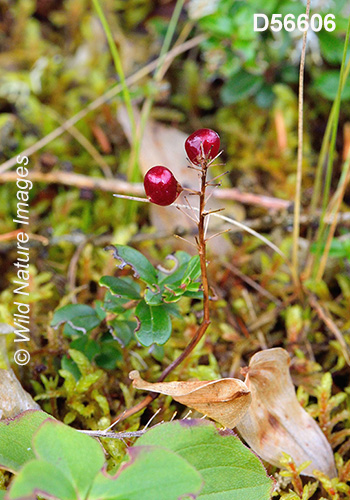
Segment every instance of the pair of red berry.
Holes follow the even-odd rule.
[[[176,199],[183,189],[169,169],[163,166],[153,166],[146,174],[144,178],[144,186],[147,197],[151,202],[163,206],[171,205]],[[188,137],[185,142],[185,149],[189,159],[193,164],[199,166],[205,161],[215,158],[219,152],[220,144],[220,139],[218,134],[214,131],[210,129],[199,129]]]

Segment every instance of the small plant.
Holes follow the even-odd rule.
[[[209,198],[206,193],[208,186],[216,187],[218,184],[208,179],[208,169],[219,155],[220,141],[219,135],[213,130],[204,128],[196,131],[187,138],[184,145],[188,158],[191,163],[190,168],[198,172],[200,185],[198,191],[189,190],[191,195],[197,195],[199,199],[199,208],[195,209],[184,195],[187,207],[191,214],[184,212],[197,226],[198,233],[195,239],[195,243],[185,240],[197,249],[198,255],[189,259],[184,252],[178,252],[172,258],[175,262],[175,270],[164,273],[164,268],[157,272],[146,258],[136,250],[118,245],[107,247],[114,251],[114,255],[117,260],[121,261],[120,268],[130,264],[134,272],[134,276],[145,282],[147,286],[142,299],[137,305],[135,313],[138,325],[134,332],[141,344],[148,346],[153,343],[164,344],[168,339],[171,332],[171,326],[169,314],[175,310],[168,308],[167,304],[176,302],[183,296],[190,296],[203,299],[203,318],[194,336],[180,356],[171,363],[163,372],[159,380],[160,382],[191,353],[205,333],[210,323],[209,304],[210,300],[209,285],[207,275],[206,244],[207,240],[208,216],[213,212],[206,209],[206,204]],[[169,169],[163,166],[154,166],[146,174],[144,180],[145,192],[150,202],[164,206],[172,204],[178,196],[184,190]],[[108,277],[103,277],[99,283],[110,288],[111,292],[121,297],[124,293],[118,278]],[[182,205],[175,205],[180,211],[184,210]]]
[[[210,496],[229,500],[268,500],[271,488],[271,482],[258,458],[252,454],[231,431],[218,431],[213,424],[199,420],[185,420],[167,423],[153,428],[138,440],[136,445],[128,449],[128,454],[118,471],[107,471],[103,449],[96,440],[55,420],[42,411],[28,411],[13,419],[0,422],[0,466],[17,474],[3,499],[16,500],[33,498],[37,495],[44,499],[63,500],[83,499],[88,500],[156,500],[177,500],[181,498],[206,498]],[[246,474],[236,474],[240,462],[244,464]],[[13,447],[13,442],[20,433],[21,438]]]

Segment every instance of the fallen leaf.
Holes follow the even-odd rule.
[[[336,472],[333,454],[331,447],[325,436],[316,422],[302,407],[298,402],[289,370],[290,359],[288,354],[284,349],[276,348],[259,352],[251,358],[247,372],[245,382],[252,395],[252,403],[238,424],[237,429],[249,446],[262,458],[273,465],[281,466],[280,460],[283,452],[291,456],[298,467],[305,461],[313,461],[301,474],[314,476],[313,471],[316,469],[326,474],[331,478],[336,476]]]
[[[233,428],[246,412],[251,402],[251,395],[245,384],[240,379],[227,378],[211,381],[201,381],[197,380],[189,381],[181,381],[154,383],[148,383],[141,378],[138,371],[133,371],[128,375],[133,381],[133,386],[138,389],[146,390],[172,396],[174,400],[198,411],[229,428]]]

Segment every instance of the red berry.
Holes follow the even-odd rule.
[[[154,166],[145,174],[144,181],[144,186],[147,197],[153,203],[163,206],[171,205],[176,199],[182,190],[181,187],[170,170],[163,166]]]
[[[204,161],[212,159],[216,157],[219,152],[220,144],[220,138],[218,134],[214,131],[210,129],[204,128],[205,129],[200,129],[191,134],[185,141],[185,149],[188,157],[192,163],[196,165],[200,165]],[[203,144],[203,150],[202,148],[201,144]],[[204,150],[204,158],[203,156],[203,152]]]

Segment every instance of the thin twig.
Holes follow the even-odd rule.
[[[106,438],[118,439],[121,440],[130,438],[141,437],[144,433],[145,435],[146,430],[135,431],[129,432],[117,432],[119,433],[105,431],[93,430],[80,430],[78,431],[82,433],[93,437]]]
[[[120,192],[114,196],[129,199],[127,195],[140,195],[144,194],[144,189],[142,183],[131,183],[114,179],[103,182],[103,179],[79,174],[57,171],[46,173],[31,170],[28,174],[28,179],[39,182],[65,184],[66,185],[75,186],[79,188],[96,189],[108,192]],[[218,199],[236,201],[245,204],[259,206],[271,210],[287,210],[291,205],[289,201],[283,200],[276,198],[242,192],[234,188],[222,188],[219,190],[213,188],[206,201],[212,196]],[[0,182],[17,182],[17,177],[15,172],[1,173],[1,166],[0,169]],[[140,199],[134,199],[134,201],[148,201],[141,197]],[[26,151],[24,151],[21,155],[26,155]],[[5,162],[2,166],[6,165]]]
[[[299,79],[298,115],[298,142],[297,165],[297,172],[296,187],[294,207],[293,235],[292,258],[292,275],[295,287],[300,291],[299,266],[299,258],[298,254],[299,250],[300,222],[302,175],[303,147],[303,101],[304,79],[305,59],[307,35],[307,29],[303,33],[303,40],[300,64]],[[306,9],[306,17],[309,21],[310,4],[310,0],[307,0]]]

